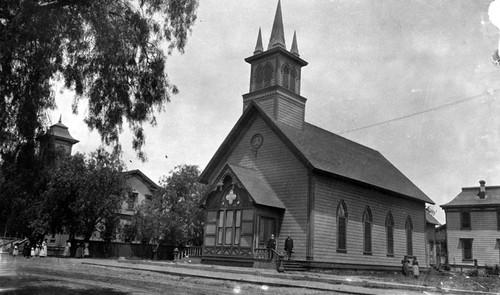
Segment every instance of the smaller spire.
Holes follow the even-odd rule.
[[[298,56],[300,56],[298,49],[296,37],[296,31],[294,31],[293,39],[292,44],[291,50],[290,52],[295,55]]]
[[[62,123],[62,114],[60,114],[59,122],[57,123]]]
[[[258,37],[255,49],[254,54],[256,54],[260,53],[264,51],[263,49],[261,33],[261,28],[259,28]]]
[[[286,48],[285,43],[283,24],[281,8],[280,0],[278,2],[278,3],[272,30],[271,35],[268,46],[268,50],[275,47],[279,47]]]

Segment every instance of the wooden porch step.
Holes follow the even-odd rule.
[[[301,263],[299,262],[293,261],[289,261],[285,260],[283,261],[282,262],[283,267],[285,271],[285,272],[290,271],[306,271],[307,269],[303,267]]]

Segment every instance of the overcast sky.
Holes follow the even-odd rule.
[[[379,151],[436,203],[437,219],[444,224],[444,214],[439,206],[452,200],[464,187],[477,186],[480,179],[484,179],[487,185],[500,185],[500,72],[491,62],[491,55],[498,43],[499,32],[489,21],[487,12],[490,1],[450,0],[386,0],[380,1],[326,0],[281,0],[286,43],[289,50],[295,29],[300,56],[310,64],[302,69],[301,95],[306,98],[306,121]],[[250,67],[243,59],[253,54],[260,26],[266,49],[278,1],[201,0],[197,20],[183,55],[175,54],[168,59],[167,71],[171,82],[179,87],[180,94],[173,96],[165,111],[157,115],[159,126],[147,129],[145,150],[149,160],[145,163],[140,163],[131,147],[131,139],[127,129],[121,136],[127,169],[139,169],[156,182],[179,164],[196,164],[203,170],[242,113],[242,95],[248,92]],[[80,142],[74,146],[74,151],[87,153],[96,149],[100,143],[98,134],[89,132],[82,119],[86,112],[85,105],[80,105],[79,116],[71,114],[71,92],[57,90],[59,108],[53,112],[52,123],[56,123],[61,113],[63,122]],[[387,121],[392,121],[352,132],[343,132]]]

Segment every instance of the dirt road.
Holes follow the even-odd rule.
[[[226,281],[161,274],[147,271],[112,268],[82,264],[82,260],[74,259],[44,258],[36,258],[26,259],[22,257],[15,258],[6,254],[0,254],[0,294],[146,294],[205,294],[209,295],[222,294],[279,294],[288,295],[332,294],[332,292],[295,288],[279,287],[254,284],[243,284],[232,281]]]

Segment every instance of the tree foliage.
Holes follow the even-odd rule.
[[[436,214],[436,210],[433,205],[427,205],[425,208],[425,209],[430,215],[434,216]]]
[[[143,123],[156,124],[155,112],[161,110],[172,94],[179,90],[169,82],[165,69],[166,58],[175,49],[183,53],[190,32],[196,18],[197,0],[124,0],[118,1],[96,0],[1,0],[0,5],[0,151],[4,154],[9,152],[17,155],[23,146],[28,154],[33,154],[36,136],[42,131],[46,123],[46,112],[55,107],[53,85],[55,80],[62,80],[65,86],[75,91],[76,95],[73,102],[73,111],[77,112],[78,104],[81,99],[86,99],[89,105],[85,121],[90,129],[96,129],[106,144],[113,144],[119,148],[118,138],[126,121],[134,134],[132,145],[140,158],[146,159],[141,149],[145,141]]]
[[[138,231],[138,235],[141,240],[152,240],[155,242],[161,240],[167,244],[176,245],[201,245],[203,233],[204,213],[198,206],[199,202],[205,193],[206,187],[197,182],[200,172],[197,166],[191,165],[182,165],[176,167],[170,177],[163,177],[160,182],[161,188],[154,193],[151,201],[146,202],[140,207],[135,225]]]
[[[88,241],[94,232],[98,232],[105,238],[113,234],[108,231],[114,227],[115,217],[124,199],[128,190],[123,172],[124,166],[117,154],[111,154],[100,148],[87,157],[81,154],[60,158],[48,171],[49,179],[46,191],[43,195],[43,207],[37,219],[44,221],[47,227],[45,232],[61,232],[65,229],[71,237],[81,236]]]

